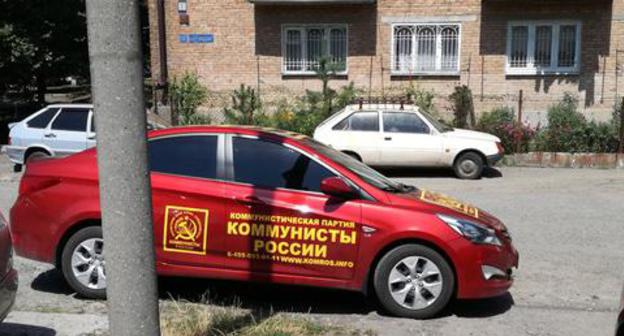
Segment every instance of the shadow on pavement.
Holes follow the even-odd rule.
[[[0,335],[5,336],[55,336],[57,333],[53,330],[48,328],[14,323],[2,322],[4,323],[0,323]]]
[[[450,313],[459,317],[474,318],[489,317],[502,314],[510,310],[515,303],[511,294],[507,293],[501,296],[491,298],[474,300],[457,300],[450,308]]]
[[[238,282],[232,281],[193,279],[169,277],[165,278],[161,277],[159,281],[159,288],[161,299],[173,299],[224,306],[237,305],[243,308],[255,311],[293,312],[308,313],[339,314],[366,314],[375,310],[375,305],[362,294],[355,292],[309,287]]]
[[[395,178],[456,178],[456,177],[452,169],[446,168],[375,168],[381,173],[388,177]],[[499,178],[503,176],[501,171],[497,168],[485,167],[483,171],[482,178]]]
[[[255,312],[282,312],[336,314],[353,314],[364,315],[374,312],[386,316],[378,307],[376,302],[357,292],[321,288],[237,282],[233,281],[193,279],[168,277],[159,279],[159,290],[161,299],[172,299],[223,306],[237,305]],[[473,318],[488,317],[502,314],[510,310],[514,303],[512,295],[508,293],[502,296],[492,298],[475,300],[457,300],[451,303],[448,308],[439,318],[453,315],[466,318]]]
[[[41,273],[35,278],[31,284],[31,289],[38,291],[50,293],[54,294],[71,295],[75,293],[66,283],[62,274],[59,270],[55,269],[51,269],[47,271],[42,273]]]

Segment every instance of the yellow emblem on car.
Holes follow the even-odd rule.
[[[423,189],[420,194],[420,199],[426,202],[437,205],[449,208],[465,214],[472,217],[479,218],[479,209],[473,206],[469,205],[449,196],[440,193],[428,191]]]

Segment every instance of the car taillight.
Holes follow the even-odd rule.
[[[21,195],[30,193],[48,188],[60,183],[60,179],[55,177],[38,177],[26,176],[21,179],[19,190],[19,194]]]
[[[501,153],[501,154],[505,152],[504,147],[503,147],[501,142],[496,142],[496,145],[498,149],[498,152]]]

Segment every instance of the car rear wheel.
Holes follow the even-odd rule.
[[[467,152],[458,157],[454,165],[454,170],[457,177],[463,179],[476,179],[480,178],[484,167],[484,162],[481,156],[474,152]]]
[[[97,226],[91,226],[80,230],[70,237],[63,249],[62,256],[62,271],[65,278],[69,285],[79,294],[89,298],[102,299],[106,297],[106,278],[103,240],[101,227]]]
[[[409,244],[397,247],[386,254],[380,261],[375,271],[374,278],[374,286],[377,297],[383,308],[393,315],[419,319],[432,318],[445,308],[451,299],[454,290],[455,282],[453,271],[447,261],[436,251],[428,247],[417,244]]]
[[[28,154],[25,160],[26,165],[27,164],[41,159],[48,158],[51,156],[47,153],[42,151],[37,150]]]

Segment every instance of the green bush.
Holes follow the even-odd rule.
[[[275,128],[287,130],[308,135],[312,135],[316,127],[324,120],[334,113],[340,110],[353,101],[359,95],[360,90],[354,87],[353,83],[341,88],[331,100],[332,110],[328,112],[326,109],[328,105],[322,92],[306,91],[305,95],[297,100],[294,104],[289,104],[285,101],[278,102],[277,111],[269,117],[268,125]]]
[[[618,143],[617,127],[615,122],[606,123],[604,122],[588,122],[582,114],[578,110],[578,100],[570,94],[566,93],[561,101],[548,109],[548,125],[536,139],[534,144],[535,149],[540,151],[563,152],[616,152]]]
[[[453,106],[454,119],[453,123],[455,127],[462,128],[472,128],[475,124],[475,118],[472,91],[465,85],[455,87],[455,91],[449,96],[449,100],[452,102]]]
[[[495,135],[500,138],[506,153],[512,153],[518,150],[523,151],[529,151],[529,145],[535,135],[535,130],[528,125],[518,122],[515,118],[513,109],[509,107],[500,107],[488,112],[483,113],[478,120],[476,127],[477,130]]]
[[[174,78],[170,84],[169,89],[169,95],[172,111],[172,125],[210,124],[210,117],[199,115],[196,109],[203,104],[207,97],[207,89],[200,83],[196,74],[186,72],[181,79]]]
[[[257,125],[265,122],[266,117],[261,110],[262,107],[259,96],[253,87],[241,84],[240,88],[234,91],[231,96],[232,100],[232,107],[224,109],[225,121],[230,124],[247,125]]]
[[[435,109],[433,101],[435,97],[434,93],[430,91],[425,90],[418,87],[414,87],[412,84],[406,89],[405,93],[406,97],[422,110],[435,115],[438,113]]]

